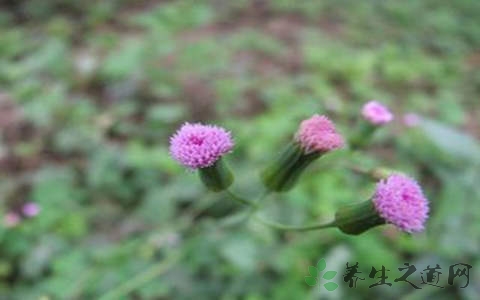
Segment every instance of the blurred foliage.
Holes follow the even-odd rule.
[[[127,1],[19,0],[0,3],[0,214],[16,210],[24,203],[32,200],[41,206],[40,214],[13,227],[0,226],[0,299],[107,299],[364,299],[368,298],[443,299],[480,299],[480,146],[478,140],[480,133],[480,2],[475,0],[369,1],[337,0],[311,1],[274,0],[210,1]],[[218,122],[233,131],[237,146],[230,157],[237,173],[236,188],[251,196],[259,191],[256,170],[276,154],[295,129],[297,122],[315,112],[330,114],[345,135],[354,124],[363,101],[377,98],[390,105],[397,115],[395,124],[381,130],[368,152],[356,154],[352,162],[364,167],[389,166],[416,176],[425,188],[433,209],[426,234],[408,236],[384,227],[353,238],[332,230],[304,233],[277,233],[251,221],[239,221],[228,216],[243,211],[223,195],[207,194],[194,173],[186,172],[168,156],[168,137],[184,120]],[[343,151],[321,160],[290,194],[271,197],[264,210],[273,218],[289,224],[311,223],[330,217],[339,205],[370,197],[373,186],[369,180],[346,170],[343,163],[353,159]],[[342,283],[336,291],[328,294],[305,284],[304,277],[321,257],[341,275],[345,270],[345,263],[358,261],[365,270],[383,265],[394,271],[408,261],[420,267],[437,263],[444,267],[462,261],[473,265],[469,288],[425,288],[417,292],[406,285],[369,289],[366,283],[352,290]],[[407,111],[426,116],[414,129],[402,126],[401,117]]]

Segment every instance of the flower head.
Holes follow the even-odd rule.
[[[368,102],[363,106],[362,110],[362,114],[363,118],[369,122],[374,125],[382,125],[390,122],[394,119],[393,115],[387,107],[377,101],[373,100]]]
[[[414,127],[418,126],[421,120],[419,115],[418,115],[414,113],[408,113],[403,115],[403,124],[408,127]]]
[[[386,179],[382,180],[377,184],[375,193],[372,199],[376,209],[379,214],[386,222],[394,225],[400,229],[407,232],[419,232],[424,230],[424,224],[427,220],[429,211],[428,202],[423,193],[421,188],[416,181],[404,175],[398,174],[393,174]]]
[[[211,166],[223,155],[231,151],[234,145],[230,133],[221,127],[210,125],[205,125],[198,123],[194,124],[186,123],[170,138],[170,153],[173,158],[185,166],[192,169],[203,168]]]
[[[302,146],[306,153],[317,152],[327,152],[344,146],[344,138],[337,132],[333,122],[329,120],[326,116],[321,116],[316,114],[310,118],[301,122],[300,126],[295,136],[295,140]]]
[[[40,211],[40,207],[35,203],[31,202],[27,202],[29,203],[24,204],[22,208],[22,212],[25,216],[29,217],[33,217],[37,215]]]
[[[20,223],[21,219],[19,215],[17,213],[13,212],[8,212],[4,217],[4,225],[7,227],[14,227]]]

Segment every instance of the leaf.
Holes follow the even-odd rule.
[[[480,145],[476,139],[469,135],[455,128],[443,123],[429,119],[423,119],[420,126],[428,139],[437,147],[443,151],[453,156],[465,159],[469,161],[473,161],[478,162],[480,157]]]
[[[323,258],[319,260],[317,264],[317,267],[319,272],[323,271],[326,267],[326,263],[325,258],[324,260]]]
[[[237,236],[232,236],[230,239],[226,240],[224,245],[221,251],[222,255],[233,265],[239,269],[244,270],[253,270],[257,263],[256,258],[256,254],[258,251],[258,245],[248,236],[244,236],[241,235]]]
[[[323,276],[324,279],[329,280],[333,279],[336,276],[337,272],[335,271],[327,271]]]
[[[329,282],[325,284],[324,285],[325,289],[327,289],[329,291],[333,291],[338,288],[338,284],[337,284],[333,282]]]
[[[185,116],[186,112],[185,107],[177,104],[161,104],[163,105],[158,105],[151,107],[147,113],[147,117],[150,122],[154,124],[158,124],[173,123],[180,120]]]
[[[313,277],[309,276],[305,276],[305,280],[306,284],[312,287],[316,285],[317,283],[317,279]]]
[[[309,266],[308,270],[311,276],[313,276],[315,279],[318,275],[318,273],[319,271],[313,266]]]
[[[125,43],[123,47],[113,52],[105,59],[103,64],[101,70],[102,75],[109,79],[126,79],[130,75],[135,72],[139,70],[142,65],[142,60],[144,60],[144,54],[147,47],[145,42],[140,40],[132,40],[126,43]]]

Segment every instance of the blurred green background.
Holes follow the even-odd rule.
[[[480,299],[480,0],[375,1],[331,0],[148,1],[5,0],[0,2],[0,213],[0,299],[248,299]],[[208,193],[193,172],[186,171],[168,156],[168,138],[184,121],[217,123],[233,131],[236,149],[228,158],[237,176],[234,189],[246,196],[258,193],[257,172],[291,137],[299,121],[315,113],[328,114],[346,136],[355,126],[363,102],[378,99],[395,111],[396,121],[379,131],[368,151],[353,155],[341,150],[315,163],[292,192],[268,198],[263,214],[287,224],[307,224],[329,219],[340,205],[366,199],[373,193],[372,181],[345,168],[346,162],[366,168],[386,165],[418,178],[432,204],[426,233],[410,236],[384,225],[357,237],[346,236],[334,229],[302,233],[277,233],[251,220],[231,218],[244,210],[224,195]],[[417,291],[406,283],[368,289],[375,280],[368,278],[351,289],[342,281],[347,263],[358,262],[365,278],[372,267],[390,269],[389,282],[403,273],[397,270],[405,261],[416,265],[417,271],[410,279],[418,284],[421,270],[437,263],[443,268],[440,282],[444,289],[426,286]],[[313,264],[325,257],[328,269],[337,271],[338,290],[329,293],[321,285],[311,288],[303,280]],[[462,283],[447,286],[448,266],[460,262],[472,265],[469,287],[461,289]],[[29,201],[40,205],[39,215],[11,224],[5,217]],[[403,114],[412,112],[426,118],[417,126],[408,128],[402,122]]]

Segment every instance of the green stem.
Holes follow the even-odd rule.
[[[257,203],[258,203],[266,199],[271,193],[271,191],[267,189],[261,194],[262,195],[258,198]]]
[[[115,300],[120,299],[155,279],[157,277],[162,275],[169,270],[183,257],[184,253],[179,250],[169,255],[163,260],[154,264],[149,268],[123,283],[108,291],[98,299],[102,300]],[[190,228],[191,228],[194,222],[194,218],[215,203],[215,201],[209,201],[205,202],[197,202],[196,207],[193,207],[192,209],[185,213],[185,216],[178,218],[179,226],[173,226],[170,230],[181,232]],[[153,232],[166,229],[163,226],[152,230]],[[133,240],[137,241],[141,237],[137,237]],[[141,239],[145,238],[143,235]]]
[[[250,211],[247,215],[246,217],[247,219],[249,218],[259,210],[261,209],[264,203],[263,204],[263,200],[267,198],[270,195],[271,191],[269,190],[265,190],[265,192],[254,202],[255,206],[252,207]]]
[[[349,169],[353,172],[357,174],[371,177],[371,173],[370,170],[367,170],[361,167],[353,165],[345,165],[345,167]]]
[[[232,199],[246,205],[250,205],[248,212],[245,213],[244,216],[238,219],[233,222],[229,222],[232,220],[228,220],[228,223],[224,222],[221,223],[221,226],[229,226],[237,224],[243,222],[247,220],[262,207],[262,200],[266,198],[270,193],[271,192],[267,190],[256,200],[251,202],[236,195],[233,192],[229,191],[228,192]]]
[[[383,168],[376,168],[366,169],[359,166],[357,166],[349,164],[344,164],[344,167],[348,169],[357,174],[368,177],[373,181],[377,181],[386,178],[391,174],[395,172],[395,170]]]
[[[263,205],[264,200],[270,195],[271,191],[269,190],[265,190],[254,202],[254,208],[253,206],[250,214],[252,214],[259,210]]]
[[[160,262],[155,264],[145,271],[137,275],[130,280],[119,286],[109,291],[99,298],[99,300],[112,300],[121,299],[122,297],[127,295],[131,292],[143,286],[157,277],[168,271],[171,267],[177,263],[181,256],[181,253],[176,252],[171,255],[164,260]]]
[[[258,204],[254,202],[247,200],[237,195],[228,189],[224,191],[230,196],[230,198],[244,205],[251,206],[249,207],[257,208],[258,206]]]
[[[254,219],[263,224],[270,227],[278,230],[289,231],[308,231],[336,227],[335,221],[332,221],[328,223],[316,224],[304,226],[295,226],[287,225],[272,221],[266,220],[262,218],[257,215],[254,215]]]
[[[378,128],[378,126],[373,125],[368,122],[364,120],[363,120],[355,127],[357,128],[356,132],[350,139],[349,143],[352,150],[361,150],[367,146],[368,146],[373,135]]]

